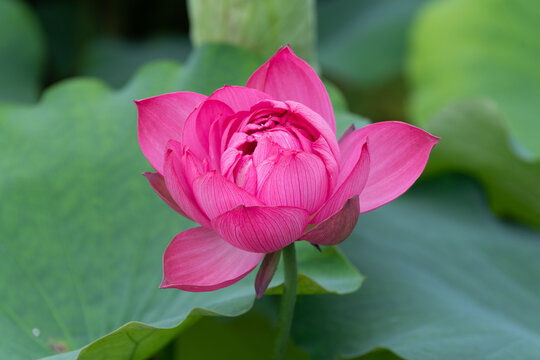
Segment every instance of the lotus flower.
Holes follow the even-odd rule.
[[[318,245],[336,245],[350,235],[360,214],[373,210],[397,198],[411,186],[423,171],[432,148],[439,139],[416,127],[400,122],[380,122],[359,129],[349,128],[337,141],[334,113],[327,91],[315,72],[306,62],[296,56],[289,47],[284,47],[254,72],[245,86],[224,86],[208,97],[194,92],[175,92],[137,101],[139,141],[142,151],[156,172],[144,174],[155,191],[174,211],[202,225],[177,234],[165,251],[162,288],[176,288],[189,291],[210,291],[228,286],[242,279],[258,265],[266,254],[275,252],[296,241],[305,240]]]

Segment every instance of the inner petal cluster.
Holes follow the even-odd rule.
[[[268,100],[260,102],[253,106],[249,112],[236,113],[225,120],[224,127],[233,130],[224,132],[225,141],[220,161],[221,173],[229,180],[258,198],[268,206],[290,206],[302,208],[313,214],[322,204],[331,192],[333,183],[333,174],[327,170],[328,154],[332,152],[325,142],[317,141],[321,136],[318,130],[300,115],[291,112],[286,103]],[[330,167],[336,167],[337,161],[331,157]]]

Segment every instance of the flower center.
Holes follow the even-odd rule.
[[[242,152],[243,155],[252,155],[254,152],[257,146],[257,141],[254,139],[250,140],[249,138],[245,143],[241,144],[237,149]]]

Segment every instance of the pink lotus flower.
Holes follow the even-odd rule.
[[[143,153],[157,172],[145,174],[152,187],[171,208],[202,225],[177,234],[165,251],[163,288],[176,288],[189,291],[210,291],[228,286],[240,280],[255,268],[267,253],[275,252],[295,241],[304,240],[320,245],[336,245],[350,235],[360,214],[373,210],[397,198],[411,186],[423,171],[432,148],[439,139],[416,127],[400,122],[376,123],[356,130],[351,126],[337,142],[333,109],[325,87],[312,68],[287,47],[282,49],[252,74],[245,87],[227,86],[217,90],[210,97],[190,92],[175,92],[137,101],[139,141]]]

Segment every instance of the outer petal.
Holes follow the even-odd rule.
[[[360,212],[359,200],[357,195],[346,202],[340,211],[336,213],[324,221],[318,224],[309,231],[302,235],[301,240],[306,240],[314,244],[331,246],[338,244],[345,240],[352,232],[357,222]]]
[[[174,210],[183,216],[188,217],[182,209],[178,205],[174,200],[166,187],[164,177],[158,173],[144,172],[142,176],[145,176],[149,183],[159,196],[163,200]]]
[[[368,144],[367,142],[362,145],[361,155],[347,178],[316,214],[310,222],[311,223],[319,223],[325,220],[340,210],[347,200],[357,195],[361,194],[367,182],[370,169],[370,153],[368,150]]]
[[[173,139],[180,140],[185,121],[188,116],[207,96],[191,92],[177,92],[162,95],[142,100],[135,101],[138,111],[138,137],[140,146],[143,153],[155,169],[161,174],[163,174],[164,157],[168,140]]]
[[[420,175],[425,167],[431,150],[440,139],[423,130],[408,124],[400,122],[382,122],[369,125],[353,132],[340,143],[341,152],[343,157],[347,157],[365,138],[369,136],[369,147],[371,162],[368,181],[363,191],[360,195],[360,212],[364,213],[379,207],[395,199],[405,192],[416,180]]]
[[[269,160],[261,164],[260,173],[262,175],[259,179],[260,184],[258,192],[258,197],[268,205],[275,206],[290,206],[304,209],[310,213],[314,213],[328,197],[329,179],[325,166],[322,160],[316,155],[303,152],[294,152],[284,151],[275,159]],[[267,166],[271,167],[269,171],[262,169]]]
[[[223,177],[222,175],[215,172],[209,172],[196,179],[193,184],[193,191],[199,205],[209,218],[212,219],[240,205],[251,206],[263,205],[263,203],[245,190]]]
[[[271,58],[252,74],[246,85],[248,87],[261,90],[273,96],[279,100],[294,100],[307,106],[322,116],[328,122],[335,135],[335,118],[331,102],[325,87],[316,73],[306,62],[295,55],[291,48],[288,46],[281,49]]]
[[[288,245],[298,239],[304,231],[307,225],[309,215],[307,211],[298,208],[286,207],[251,207],[240,206],[227,212],[212,220],[212,225],[216,232],[225,240],[234,246],[247,251],[262,253],[268,253],[276,251]]]
[[[241,250],[224,241],[211,229],[196,227],[176,235],[165,251],[163,258],[163,267],[164,273],[161,288],[176,288],[192,292],[213,291],[230,285],[240,280],[255,268],[264,255]]]
[[[170,194],[174,200],[191,219],[206,227],[210,227],[210,222],[206,215],[201,210],[194,197],[190,184],[188,184],[182,164],[181,157],[183,155],[179,144],[173,141],[169,143],[170,148],[165,155],[164,176],[166,186]]]
[[[275,252],[266,254],[260,267],[255,280],[255,287],[257,298],[261,299],[263,295],[271,281],[278,267],[281,253],[281,251],[277,251]]]

